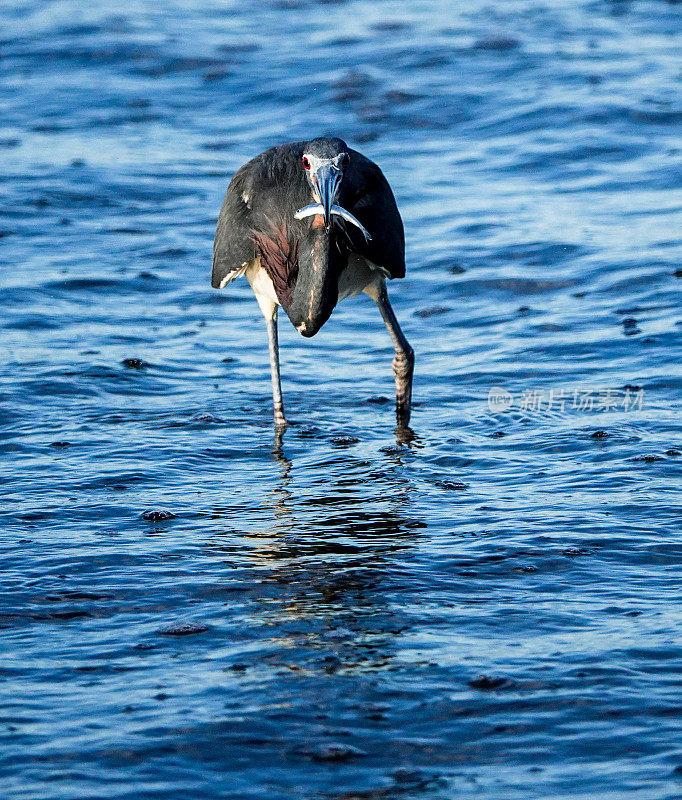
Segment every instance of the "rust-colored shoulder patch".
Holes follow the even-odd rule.
[[[290,303],[298,272],[298,242],[289,240],[286,222],[280,227],[273,225],[270,234],[259,231],[252,231],[252,238],[259,252],[262,264],[272,281],[278,299],[283,307],[287,308]]]

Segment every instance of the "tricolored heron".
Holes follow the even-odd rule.
[[[269,343],[275,423],[278,427],[286,425],[281,391],[277,326],[277,309],[281,304],[295,328],[304,336],[311,337],[326,323],[338,301],[364,292],[376,302],[395,347],[396,412],[399,428],[409,423],[414,354],[400,328],[390,304],[385,279],[405,277],[403,224],[390,186],[378,166],[338,138],[318,138],[311,141],[295,142],[270,148],[241,167],[232,178],[219,214],[214,244],[212,286],[221,289],[236,278],[246,275],[266,321]]]

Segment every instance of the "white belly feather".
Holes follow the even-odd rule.
[[[340,301],[348,297],[353,297],[368,289],[372,290],[381,283],[389,274],[386,270],[381,268],[364,258],[355,254],[351,254],[346,269],[340,274],[338,288]]]

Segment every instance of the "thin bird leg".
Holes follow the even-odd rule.
[[[274,312],[272,316],[266,316],[266,323],[268,335],[270,363],[272,384],[273,398],[274,419],[276,427],[281,427],[286,426],[282,397],[280,375],[277,321],[277,308],[275,307]]]
[[[396,354],[393,360],[396,388],[396,411],[397,419],[399,427],[407,427],[410,417],[410,413],[414,359],[414,352],[403,334],[390,304],[385,283],[383,283],[371,295],[378,306],[393,343]]]

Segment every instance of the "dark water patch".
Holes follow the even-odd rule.
[[[663,460],[663,457],[659,455],[651,453],[641,454],[643,455],[636,456],[631,459],[634,462],[639,462],[647,464],[652,464]]]
[[[188,251],[183,248],[167,248],[162,250],[145,254],[145,257],[163,260],[181,258],[188,255]]]
[[[530,295],[552,292],[569,288],[575,285],[575,281],[571,279],[523,278],[507,278],[473,279],[468,278],[452,283],[457,294],[470,295],[476,295],[482,292],[489,292],[495,294]]]
[[[126,368],[140,371],[148,368],[152,366],[151,364],[147,362],[142,359],[132,357],[134,358],[127,358],[122,360],[121,364]]]
[[[52,316],[30,315],[26,315],[12,320],[4,325],[3,327],[9,330],[28,331],[40,331],[59,329],[65,320],[56,319]]]
[[[319,763],[344,763],[349,762],[367,755],[367,753],[349,744],[333,743],[318,744],[308,747],[300,747],[295,753]]]
[[[477,222],[459,226],[458,231],[464,234],[468,234],[475,235],[489,232],[505,227],[501,224],[490,222]]]
[[[258,50],[260,47],[259,43],[253,41],[249,42],[239,40],[237,41],[220,44],[217,48],[218,51],[231,55],[248,54]]]
[[[224,420],[212,414],[205,412],[199,412],[193,415],[192,420],[197,423],[205,425],[224,424]]]
[[[359,443],[361,441],[357,437],[349,435],[342,436],[335,436],[330,439],[332,444],[338,447],[350,447]]]
[[[410,28],[410,24],[409,23],[399,19],[384,19],[373,23],[371,27],[375,30],[381,32],[386,32],[391,33],[396,32]]]
[[[142,513],[142,517],[145,521],[154,522],[163,522],[172,520],[176,518],[176,516],[173,512],[166,510],[148,510]]]
[[[96,601],[113,599],[114,595],[102,593],[73,590],[65,590],[58,593],[52,594],[48,594],[43,597],[43,601],[47,603],[54,603],[86,601]]]
[[[654,104],[647,106],[640,106],[640,108],[629,110],[629,116],[635,122],[641,122],[654,124],[673,125],[679,124],[682,120],[682,108],[674,108],[666,107],[662,103],[659,107]]]
[[[17,41],[14,56],[35,64],[48,62],[53,65],[62,67],[75,66],[100,66],[117,64],[123,66],[147,59],[158,57],[159,51],[154,45],[146,44],[139,42],[125,42],[111,43],[103,46],[101,42],[96,44],[88,45],[77,45],[55,42],[46,47],[40,45],[36,46],[31,42],[25,42]]]
[[[558,242],[529,242],[517,245],[512,244],[497,252],[494,257],[501,262],[509,261],[514,262],[520,261],[529,266],[548,267],[557,265],[586,252],[583,246],[574,243]]]
[[[434,306],[432,307],[423,309],[419,309],[414,312],[414,316],[424,319],[435,316],[446,314],[452,310],[452,308],[443,306]]]
[[[503,689],[509,689],[513,684],[508,678],[482,675],[477,678],[469,681],[469,686],[474,689],[481,691],[495,691]]]
[[[79,491],[100,490],[104,490],[120,492],[125,491],[139,484],[147,483],[153,480],[153,475],[140,471],[125,470],[113,473],[114,474],[102,474],[90,480],[86,480],[79,484],[74,484],[74,489]]]
[[[465,490],[470,487],[466,483],[459,481],[449,481],[439,480],[434,484],[438,487],[447,491],[461,491]]]
[[[202,145],[203,149],[210,151],[219,152],[230,150],[234,147],[234,144],[228,141],[214,141],[210,142],[206,142]]]
[[[500,36],[494,36],[492,37],[484,38],[477,40],[473,46],[473,49],[477,50],[497,52],[505,52],[517,49],[521,45],[518,40],[510,37]]]
[[[635,335],[641,333],[641,329],[638,327],[637,320],[631,317],[629,317],[622,320],[621,323],[623,327],[623,332],[626,336],[630,336]]]
[[[158,630],[156,633],[161,636],[174,637],[182,637],[196,635],[210,630],[209,626],[198,623],[174,623]]]
[[[41,397],[94,397],[98,395],[96,391],[69,381],[50,380],[45,378],[43,379],[21,381],[19,384],[23,390],[34,396]]]
[[[156,289],[150,283],[148,278],[139,275],[131,279],[102,278],[94,277],[68,278],[63,280],[46,282],[43,286],[50,293],[64,292],[69,293],[93,293],[108,298],[112,292],[119,294],[134,292],[148,292]]]

